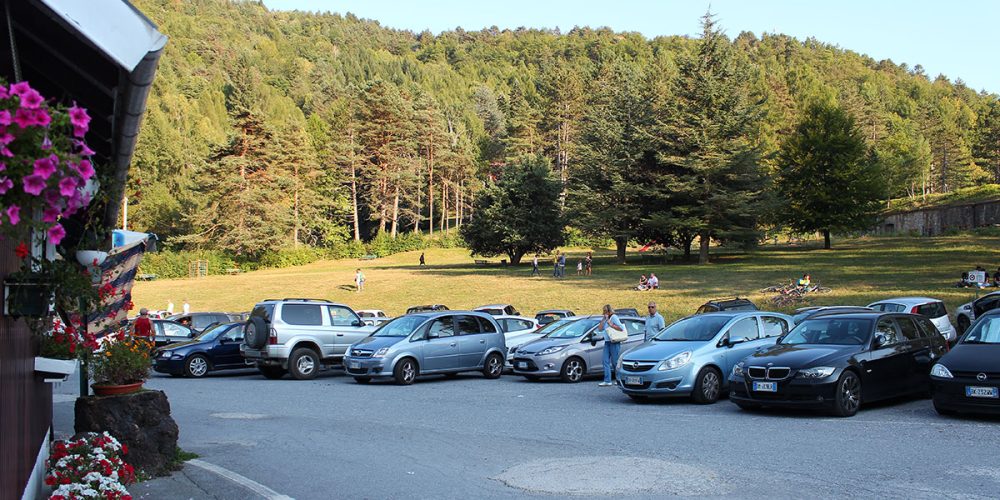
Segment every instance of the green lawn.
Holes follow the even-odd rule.
[[[943,299],[951,310],[974,297],[974,290],[951,287],[963,271],[980,264],[993,271],[1000,265],[999,239],[990,237],[958,236],[930,238],[871,238],[835,241],[833,251],[818,249],[819,243],[802,247],[766,246],[752,253],[720,256],[706,267],[693,264],[642,265],[637,253],[629,252],[630,264],[614,265],[613,250],[603,249],[595,252],[594,276],[576,276],[576,263],[588,249],[569,249],[566,279],[551,279],[551,260],[542,266],[543,277],[530,277],[530,259],[518,267],[477,267],[465,249],[427,249],[427,268],[417,267],[418,251],[370,261],[346,260],[319,262],[300,267],[252,272],[243,275],[139,282],[134,289],[134,302],[139,306],[162,310],[171,299],[178,310],[185,297],[195,311],[246,311],[261,299],[292,297],[324,298],[348,304],[357,309],[378,308],[396,316],[413,304],[442,303],[453,309],[470,308],[489,303],[512,303],[525,315],[545,308],[568,308],[580,313],[598,313],[603,304],[644,310],[646,301],[656,300],[668,321],[689,314],[708,299],[737,295],[750,298],[767,309],[762,287],[779,282],[787,282],[808,271],[816,282],[834,288],[833,293],[813,296],[811,305],[864,305],[877,299],[906,295],[924,295]],[[661,289],[653,292],[631,291],[640,274],[652,271],[660,277]],[[364,293],[353,292],[353,273],[360,266],[368,279]]]

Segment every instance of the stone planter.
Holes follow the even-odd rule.
[[[160,476],[168,474],[175,456],[179,431],[176,423],[171,417],[170,406],[166,396],[162,391],[147,390],[132,394],[102,397],[81,397],[76,400],[75,409],[75,432],[108,432],[127,446],[129,450],[124,460],[140,471],[151,476]]]
[[[113,396],[131,394],[137,392],[142,388],[144,381],[141,381],[136,383],[116,385],[112,384],[94,384],[91,386],[96,396]]]

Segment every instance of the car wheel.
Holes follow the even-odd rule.
[[[965,316],[959,316],[957,319],[957,335],[960,336],[969,328],[970,324],[970,320]]]
[[[187,377],[200,378],[205,376],[210,370],[210,366],[206,357],[200,354],[196,354],[188,358],[188,359],[185,363],[185,374]]]
[[[288,371],[279,366],[261,366],[257,368],[266,378],[274,380],[281,379]]]
[[[266,323],[263,318],[254,316],[250,318],[247,322],[244,328],[244,340],[247,345],[254,349],[260,349],[264,347],[267,341],[268,335],[268,331]]]
[[[721,392],[722,382],[720,372],[714,368],[710,367],[704,367],[698,374],[692,393],[692,399],[699,404],[711,404],[717,401]]]
[[[945,416],[953,416],[959,413],[954,410],[948,409],[941,407],[934,403],[934,408],[936,412],[940,415]]]
[[[635,402],[640,403],[645,403],[649,401],[649,400],[648,396],[635,394],[627,394],[630,399]]]
[[[857,375],[850,371],[845,371],[837,382],[836,389],[836,394],[834,403],[833,414],[839,417],[847,417],[854,416],[860,407],[862,390],[861,382]]]
[[[563,382],[574,383],[581,381],[585,373],[586,368],[582,359],[574,356],[565,361],[561,370],[560,377]]]
[[[371,382],[371,377],[354,377],[354,379],[357,383],[362,384],[367,384]]]
[[[418,373],[418,368],[416,362],[411,358],[405,358],[398,362],[393,371],[395,381],[401,385],[409,385],[413,383]]]
[[[315,378],[319,371],[320,363],[318,354],[313,350],[309,348],[298,348],[293,351],[289,361],[289,370],[294,379],[303,380],[307,380]]]
[[[504,367],[504,358],[498,353],[494,352],[487,357],[483,370],[484,376],[489,379],[494,379],[498,378],[502,375]]]

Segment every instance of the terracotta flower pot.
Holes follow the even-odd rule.
[[[94,384],[91,386],[97,396],[109,396],[129,394],[137,392],[142,388],[144,381],[141,381],[136,383],[119,385],[104,385]]]

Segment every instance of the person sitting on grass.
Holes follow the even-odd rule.
[[[659,280],[658,279],[654,273],[650,273],[650,276],[648,280],[648,288],[652,290],[654,290],[658,289]]]
[[[811,279],[809,274],[804,274],[802,278],[800,278],[797,282],[797,286],[800,288],[804,289],[809,287],[811,283]]]
[[[635,288],[640,291],[644,291],[648,289],[648,280],[645,274],[640,275],[639,285]]]
[[[998,267],[997,271],[993,274],[992,278],[992,282],[994,287],[1000,287],[1000,267]]]

